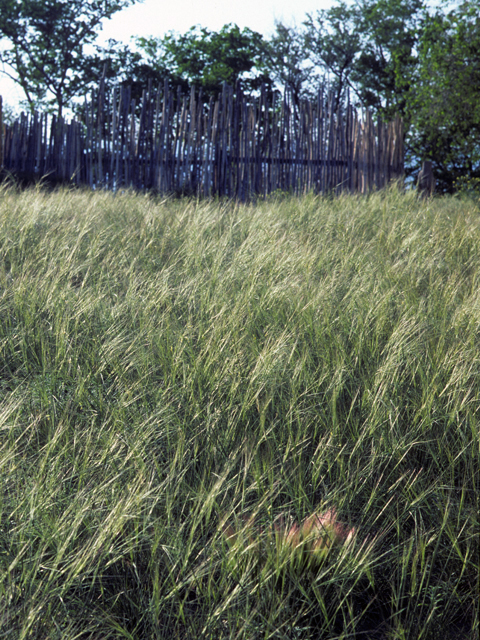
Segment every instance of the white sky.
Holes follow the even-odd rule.
[[[103,31],[109,37],[126,40],[132,35],[161,36],[167,32],[173,30],[183,33],[193,26],[199,24],[204,27],[217,31],[225,24],[234,23],[241,28],[247,27],[268,36],[273,31],[275,18],[289,23],[293,21],[300,23],[307,13],[313,13],[320,8],[327,8],[333,4],[331,0],[184,0],[146,0],[140,3],[121,11],[106,24]]]
[[[314,13],[321,8],[327,8],[333,4],[332,0],[171,0],[145,0],[115,14],[111,21],[106,21],[98,39],[99,43],[111,37],[127,44],[132,36],[162,36],[169,31],[185,32],[194,25],[200,25],[217,32],[224,24],[235,23],[241,28],[248,27],[267,36],[273,32],[275,20],[280,20],[288,24],[300,24],[308,13]],[[14,106],[23,94],[12,81],[0,72],[0,93],[5,103]]]

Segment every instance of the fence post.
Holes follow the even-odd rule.
[[[422,198],[426,198],[432,195],[435,189],[435,178],[433,173],[432,162],[427,160],[422,162],[422,167],[418,175],[417,186],[419,194]]]

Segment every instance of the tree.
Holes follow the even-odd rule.
[[[29,107],[32,111],[41,105],[57,112],[60,117],[65,107],[71,104],[72,99],[80,94],[93,79],[94,56],[85,54],[84,47],[94,41],[103,20],[111,18],[115,13],[138,0],[0,0],[0,34],[10,45],[1,55],[4,72],[22,87]]]
[[[318,85],[320,80],[310,56],[306,40],[306,32],[295,27],[287,26],[279,21],[275,25],[275,32],[268,42],[266,53],[265,63],[271,80],[283,88],[289,88],[294,103],[297,107],[303,98],[311,98],[318,89]]]
[[[349,5],[343,0],[338,0],[337,4],[326,10],[321,10],[317,12],[316,16],[308,15],[305,24],[307,29],[306,41],[313,64],[324,70],[329,78],[336,97],[337,105],[343,97],[347,88],[355,88],[350,81],[350,76],[354,68],[354,64],[361,50],[362,44],[362,35],[360,14],[356,7]]]
[[[244,91],[249,92],[259,88],[262,83],[271,84],[265,65],[264,56],[266,49],[266,44],[261,34],[246,28],[242,30],[236,25],[224,25],[220,31],[214,32],[206,28],[194,27],[181,36],[171,32],[163,38],[137,38],[136,43],[143,54],[148,65],[163,72],[168,68],[169,78],[176,85],[201,87],[206,98],[218,95],[224,82],[234,86],[239,80]]]
[[[348,4],[343,0],[338,0],[330,9],[318,11],[315,16],[309,15],[305,23],[307,30],[307,42],[313,63],[324,68],[330,77],[338,102],[348,88],[361,105],[372,107],[386,117],[392,117],[397,113],[403,114],[405,107],[405,97],[417,60],[415,51],[418,42],[422,17],[425,10],[425,0],[359,0],[354,4]]]
[[[449,192],[454,191],[456,181],[480,177],[480,3],[475,0],[463,2],[456,8],[445,14],[438,10],[426,20],[420,43],[418,72],[407,97],[407,114],[410,125],[408,140],[412,155],[419,159],[432,161],[438,190]]]
[[[362,29],[364,36],[364,45],[355,65],[351,78],[358,87],[358,93],[362,103],[373,108],[388,119],[398,114],[404,116],[406,111],[407,95],[415,74],[418,63],[418,45],[421,35],[427,10],[425,0],[362,0]]]
[[[173,72],[169,67],[161,51],[155,47],[155,51],[148,52],[144,49],[130,47],[110,38],[106,47],[96,47],[96,54],[92,60],[91,69],[96,78],[103,78],[106,93],[110,92],[115,85],[125,85],[131,88],[131,97],[139,101],[143,92],[150,84],[156,89],[164,84],[166,79],[171,88],[175,88],[180,85],[184,91],[188,90],[188,83]],[[96,89],[98,85],[98,79],[95,86],[94,82],[91,88]]]

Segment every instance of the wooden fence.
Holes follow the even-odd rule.
[[[181,95],[165,87],[157,91],[145,90],[139,104],[132,100],[130,87],[118,87],[106,97],[102,87],[84,108],[80,119],[68,120],[37,113],[22,116],[12,125],[0,125],[0,164],[4,171],[30,179],[44,178],[110,189],[129,187],[137,189],[153,189],[163,193],[189,193],[203,196],[224,195],[244,200],[254,195],[265,195],[276,190],[290,191],[297,194],[312,190],[319,192],[366,192],[384,187],[389,181],[403,178],[403,129],[400,117],[389,123],[374,120],[367,109],[360,116],[352,106],[336,106],[332,97],[319,92],[318,99],[293,107],[288,92],[282,97],[270,97],[263,88],[258,98],[244,97],[238,88],[225,86],[218,100],[206,102],[192,89],[190,95]]]

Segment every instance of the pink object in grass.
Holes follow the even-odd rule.
[[[273,533],[275,537],[277,548],[289,549],[291,551],[302,549],[310,553],[324,553],[333,546],[348,544],[354,539],[356,532],[354,528],[349,528],[337,519],[337,511],[333,508],[323,513],[315,513],[309,516],[301,524],[295,523],[286,526],[282,515],[274,526]],[[238,531],[231,525],[224,522],[222,528],[229,544],[234,545],[241,541],[242,546],[254,549],[258,547],[259,539],[263,532],[255,526],[254,517],[246,519],[242,532]],[[267,536],[271,537],[271,532],[267,532]]]
[[[288,530],[283,527],[283,523],[276,525],[275,529],[277,535],[282,541],[293,549],[297,547],[301,544],[306,544],[307,548],[313,551],[330,548],[331,546],[349,542],[355,536],[355,528],[349,529],[337,519],[337,512],[333,508],[323,513],[315,513],[306,518],[300,526],[295,522]]]

